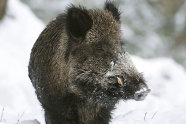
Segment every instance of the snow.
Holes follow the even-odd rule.
[[[44,124],[44,112],[37,99],[32,86],[28,77],[27,67],[28,65],[30,51],[35,41],[40,33],[44,27],[43,23],[35,17],[28,7],[21,3],[17,0],[9,0],[8,5],[8,11],[6,17],[0,23],[0,59],[1,57],[0,66],[0,124],[13,124],[17,123],[22,124],[37,124],[39,123]],[[151,90],[151,92],[144,101],[140,101],[138,102],[133,100],[125,101],[121,101],[116,105],[116,109],[113,111],[111,124],[180,124],[186,124],[186,105],[185,107],[186,99],[186,72],[183,67],[179,65],[170,58],[143,59],[135,56],[133,56],[132,59],[137,68],[141,72],[143,72],[148,85]]]
[[[6,17],[0,22],[0,59],[1,57],[0,66],[0,116],[4,107],[3,115],[1,120],[9,124],[16,123],[19,119],[20,121],[27,120],[37,119],[44,123],[42,115],[43,111],[40,106],[39,102],[37,100],[33,89],[28,76],[27,69],[30,51],[33,44],[37,37],[44,27],[44,26],[32,13],[28,7],[16,0],[8,0],[8,8]]]
[[[138,94],[144,92],[150,92],[150,89],[145,88],[147,87],[142,87],[142,88],[134,93]]]

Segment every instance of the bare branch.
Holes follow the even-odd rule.
[[[3,119],[4,107],[3,107],[1,115],[1,119],[0,122],[4,121],[3,120]]]
[[[147,113],[146,111],[144,118],[144,121],[146,121],[146,117]]]
[[[155,112],[152,117],[151,119],[153,119],[157,112]]]
[[[18,119],[17,124],[19,123],[24,114],[24,112],[23,112]]]

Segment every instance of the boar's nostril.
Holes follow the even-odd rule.
[[[138,91],[134,94],[134,99],[137,101],[141,101],[145,99],[145,98],[151,90],[146,88],[144,88]]]

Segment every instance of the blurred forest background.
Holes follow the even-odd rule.
[[[122,13],[121,18],[122,25],[123,39],[125,43],[123,47],[130,53],[144,58],[165,57],[171,57],[177,62],[181,64],[186,68],[186,0],[115,0],[115,2],[119,7]],[[53,19],[60,13],[63,12],[69,3],[85,5],[88,8],[102,8],[105,0],[20,0],[24,3],[28,5],[35,14],[38,17],[46,24]],[[6,0],[0,0],[0,19],[2,19],[5,12],[6,6]]]

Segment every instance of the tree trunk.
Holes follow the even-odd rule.
[[[6,10],[7,0],[0,0],[0,21],[2,19],[6,12]]]

